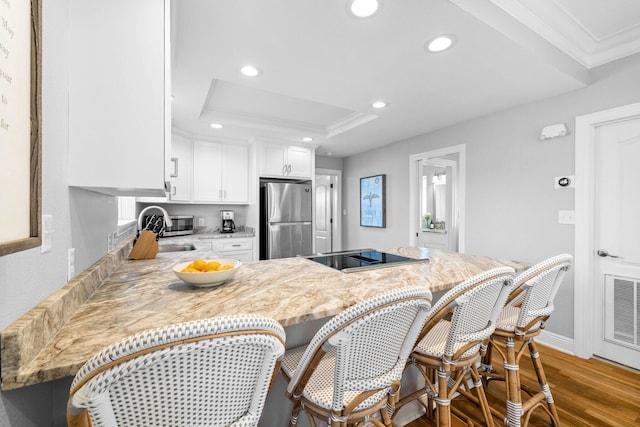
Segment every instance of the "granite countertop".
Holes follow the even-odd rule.
[[[253,228],[247,227],[242,227],[236,231],[232,233],[223,233],[219,230],[213,231],[198,231],[189,237],[196,237],[202,240],[222,239],[231,238],[251,238],[255,237],[255,233]],[[166,239],[164,238],[159,240],[161,242]],[[186,236],[176,236],[179,237],[188,237]]]
[[[121,260],[115,255],[107,257],[114,270],[93,287],[83,284],[82,278],[72,282],[26,314],[1,333],[2,390],[11,389],[74,375],[91,356],[106,346],[130,335],[155,327],[215,316],[243,313],[267,315],[277,320],[285,327],[333,315],[354,304],[392,287],[419,285],[427,287],[433,292],[448,289],[468,278],[490,268],[507,265],[522,270],[525,265],[507,261],[423,248],[388,248],[382,250],[428,261],[346,274],[303,258],[290,258],[244,263],[233,278],[221,286],[210,288],[197,288],[178,279],[171,270],[174,265],[185,260],[216,257],[211,253],[201,250],[158,254],[154,260],[126,260],[130,246],[120,248]]]

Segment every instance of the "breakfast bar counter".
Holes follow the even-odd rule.
[[[161,253],[153,260],[127,260],[126,256],[132,246],[129,242],[106,256],[4,330],[0,336],[2,389],[6,390],[71,376],[94,354],[106,346],[128,336],[151,328],[215,316],[244,313],[270,316],[286,327],[329,317],[356,303],[393,287],[423,285],[433,292],[443,291],[482,271],[505,265],[521,271],[525,266],[515,262],[422,248],[382,248],[386,251],[425,261],[346,274],[303,258],[287,258],[242,264],[234,277],[222,285],[208,288],[197,288],[180,280],[172,273],[172,267],[178,263],[199,258],[215,258],[214,254],[202,250],[176,253]]]

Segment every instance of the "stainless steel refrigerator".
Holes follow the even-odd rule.
[[[312,254],[312,239],[313,234],[312,219],[312,187],[311,182],[298,183],[280,182],[262,182],[261,187],[261,219],[260,242],[260,259],[273,259]]]

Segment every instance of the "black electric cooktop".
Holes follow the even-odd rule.
[[[360,249],[340,252],[322,253],[304,257],[337,270],[347,273],[377,268],[391,267],[399,265],[426,261],[426,259],[416,259],[398,255],[383,252],[372,249]]]

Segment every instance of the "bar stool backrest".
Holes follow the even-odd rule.
[[[561,283],[572,264],[573,258],[570,254],[561,254],[548,259],[535,265],[515,278],[514,293],[509,305],[520,305],[520,312],[516,326],[516,331],[523,333],[537,329],[543,326],[545,320],[555,311],[554,300]]]
[[[131,336],[107,347],[91,358],[80,370],[72,383],[67,412],[68,426],[163,426],[228,425],[257,426],[266,397],[284,354],[285,332],[279,323],[267,317],[254,315],[236,315],[188,322],[154,329]]]
[[[320,329],[312,339],[288,385],[288,392],[294,396],[300,396],[309,381],[320,382],[334,385],[325,387],[329,392],[333,391],[333,396],[327,396],[327,400],[332,401],[332,409],[337,412],[342,410],[348,400],[346,396],[369,390],[385,390],[401,378],[406,362],[425,320],[431,304],[431,294],[428,289],[421,287],[405,287],[388,291],[350,307],[335,316]],[[335,357],[334,372],[324,372],[314,369],[325,355]]]

